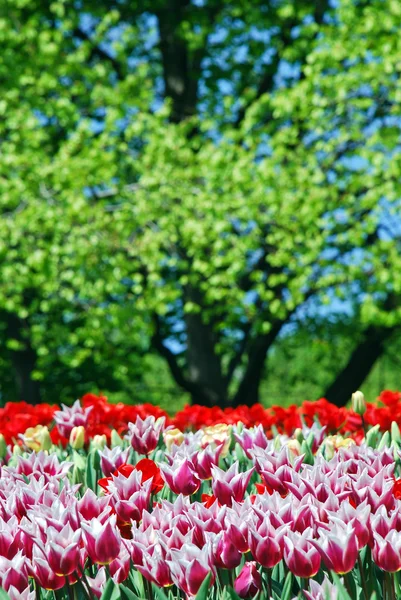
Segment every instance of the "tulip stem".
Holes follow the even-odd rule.
[[[93,594],[89,583],[86,576],[84,569],[81,566],[80,569],[82,575],[82,579],[85,585],[83,587],[85,590],[87,595],[90,600],[96,600],[95,596]]]
[[[361,582],[364,595],[365,599],[369,600],[365,576],[362,562],[360,554],[358,552],[358,564],[361,578]]]

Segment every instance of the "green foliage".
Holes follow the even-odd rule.
[[[400,116],[399,35],[401,12],[396,2],[342,0],[335,9],[320,3],[281,1],[276,3],[208,1],[202,4],[161,2],[81,2],[81,8],[61,0],[50,3],[20,1],[0,3],[1,80],[0,125],[0,323],[5,341],[0,362],[32,352],[33,364],[29,377],[39,382],[52,373],[78,372],[77,379],[66,386],[96,381],[110,390],[125,391],[128,378],[143,382],[139,361],[143,355],[155,350],[167,358],[174,377],[193,397],[230,399],[245,380],[256,351],[264,355],[285,323],[297,317],[297,310],[313,297],[319,305],[333,292],[355,304],[362,323],[398,326],[401,309],[395,302],[389,310],[385,300],[401,292],[400,253],[392,222],[400,207],[399,120]]]

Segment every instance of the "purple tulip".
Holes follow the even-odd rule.
[[[384,539],[391,530],[398,529],[397,525],[399,516],[399,515],[397,510],[389,514],[385,507],[381,506],[376,512],[377,513],[371,515],[370,520],[370,527],[372,531],[372,534],[375,533],[379,534]]]
[[[290,571],[296,576],[304,578],[314,577],[320,568],[321,560],[320,554],[316,548],[307,540],[314,535],[311,529],[306,529],[302,535],[294,532],[288,531],[284,538],[284,559]]]
[[[224,446],[224,443],[220,443],[214,450],[211,446],[207,446],[207,447],[192,454],[191,457],[195,470],[199,478],[203,480],[207,480],[212,478],[212,467],[218,465],[219,458]]]
[[[17,517],[14,514],[7,522],[0,518],[0,555],[11,560],[17,553],[19,548],[23,546],[21,539],[23,533],[19,526]]]
[[[104,520],[108,519],[107,518],[107,514],[106,509],[110,501],[110,496],[98,497],[89,487],[85,492],[81,499],[77,503],[77,511],[81,518],[88,521],[95,517],[100,518],[100,515],[102,515]]]
[[[317,581],[311,580],[309,582],[309,590],[303,590],[303,593],[306,599],[307,600],[338,600],[338,589],[336,585],[330,582],[325,573],[323,583],[319,584]]]
[[[153,451],[154,451],[158,444],[161,433],[164,427],[165,420],[164,416],[156,420],[154,416],[149,416],[142,420],[138,415],[135,422],[136,423],[128,423],[129,431],[129,437],[131,445],[136,452],[142,455],[147,455]]]
[[[119,555],[110,563],[109,568],[111,576],[113,580],[116,584],[120,584],[127,579],[130,571],[131,565],[131,558],[130,554],[125,546],[121,544]]]
[[[62,576],[57,576],[53,570],[49,565],[42,552],[37,546],[34,546],[33,551],[33,556],[29,570],[30,575],[33,577],[38,586],[50,590],[58,590],[64,587],[66,583],[66,577]]]
[[[58,479],[64,479],[73,465],[73,462],[64,461],[60,463],[56,454],[49,455],[42,451],[37,453],[33,453],[27,458],[19,456],[17,466],[15,470],[18,474],[24,475],[27,477],[31,476],[37,480],[43,477],[46,482],[51,482],[53,478]],[[30,485],[26,492],[29,492],[29,488],[34,487]],[[43,493],[43,483],[40,488]]]
[[[97,572],[94,578],[87,576],[87,581],[89,582],[89,586],[92,593],[96,598],[100,599],[102,595],[104,588],[106,584],[106,572],[105,567],[101,567]]]
[[[276,531],[272,528],[268,531],[261,533],[255,530],[249,530],[249,547],[254,558],[265,568],[272,568],[282,560],[283,556],[283,537],[288,529],[287,525],[282,527],[282,528]]]
[[[212,467],[212,490],[214,495],[220,503],[231,507],[233,501],[238,502],[242,502],[251,477],[254,471],[254,467],[243,473],[239,473],[238,462],[234,462],[226,472],[216,466]]]
[[[0,573],[1,587],[6,591],[12,588],[21,593],[25,591],[29,584],[28,581],[28,575],[25,557],[21,549],[16,556],[11,560],[9,560],[3,557],[0,557]]]
[[[133,470],[127,478],[122,473],[117,476],[112,475],[112,480],[109,484],[109,490],[111,497],[111,504],[118,517],[121,522],[130,524],[132,520],[139,522],[142,518],[142,514],[149,506],[152,483],[152,478],[142,483],[142,472]]]
[[[213,559],[213,563],[215,567],[230,570],[236,568],[240,563],[242,558],[242,554],[235,546],[229,535],[224,531],[217,534],[208,534],[208,538],[211,544],[211,555]]]
[[[401,568],[401,539],[400,532],[392,530],[383,538],[379,533],[375,532],[373,533],[374,537],[374,543],[372,551],[372,557],[377,566],[384,571],[391,572],[398,572]]]
[[[124,464],[126,464],[128,459],[129,449],[123,450],[118,446],[112,449],[104,448],[103,451],[98,451],[101,458],[101,468],[103,473],[105,477],[110,477],[118,468]]]
[[[178,460],[175,460],[171,466],[164,464],[160,464],[161,475],[166,483],[173,492],[177,494],[183,494],[185,497],[193,494],[199,489],[201,482],[196,473],[193,463],[187,458],[182,458]]]
[[[16,588],[12,585],[10,585],[7,590],[7,593],[10,600],[35,600],[35,591],[31,591],[29,584],[24,590],[20,590]]]
[[[252,450],[256,447],[261,448],[264,450],[268,448],[271,443],[268,439],[265,433],[263,426],[260,423],[258,426],[251,429],[243,428],[240,434],[235,432],[234,433],[234,437],[240,445],[249,459],[253,458],[252,457]]]
[[[82,426],[86,428],[89,414],[93,408],[93,406],[83,409],[78,399],[70,408],[62,404],[62,410],[54,412],[54,417],[59,433],[68,439],[73,428],[78,426]]]
[[[385,508],[381,507],[384,510],[380,510],[373,517],[371,514],[371,507],[365,502],[356,509],[348,502],[342,502],[336,513],[329,513],[329,519],[331,523],[339,522],[345,524],[350,523],[354,530],[357,538],[358,548],[360,550],[369,543],[372,537],[372,530],[376,527],[371,525],[374,522],[380,528],[385,521],[380,519],[380,515],[385,514],[387,518],[387,512]],[[396,523],[396,517],[393,522]],[[377,533],[381,533],[379,529]],[[390,528],[387,532],[393,527]]]
[[[195,546],[186,545],[182,550],[171,550],[170,558],[167,562],[170,568],[172,580],[178,588],[182,590],[188,596],[195,596],[206,577],[212,571],[209,562],[207,546],[201,550]]]
[[[47,531],[47,542],[45,550],[49,565],[58,576],[66,576],[71,574],[77,570],[80,556],[79,551],[79,546],[81,538],[81,530],[73,531],[70,525],[68,523],[60,532],[50,526]]]
[[[262,579],[260,574],[257,569],[257,563],[254,561],[245,563],[240,573],[234,583],[234,590],[239,597],[244,599],[253,598],[262,588]]]
[[[112,515],[104,525],[99,519],[94,518],[88,523],[82,523],[84,545],[91,560],[95,563],[103,565],[110,564],[119,554],[121,543],[121,536],[116,524],[116,516]]]
[[[331,530],[319,529],[319,540],[309,540],[317,549],[320,553],[322,558],[328,569],[332,570],[339,574],[345,574],[351,571],[355,565],[358,555],[358,541],[354,529],[350,523],[344,524],[337,523],[329,529]]]
[[[135,568],[149,581],[153,582],[160,587],[167,587],[173,584],[170,569],[166,561],[167,553],[163,551],[162,546],[153,546],[146,551],[143,555],[143,561],[141,565],[135,564]]]

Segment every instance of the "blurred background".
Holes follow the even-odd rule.
[[[359,387],[370,401],[384,388],[399,388],[401,312],[401,153],[401,3],[397,0],[276,0],[262,3],[255,0],[53,0],[4,0],[0,5],[0,401],[69,402],[87,391],[103,391],[112,401],[157,403],[172,412],[190,401],[206,405],[287,404],[323,396],[341,407]]]

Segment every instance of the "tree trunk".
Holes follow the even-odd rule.
[[[23,321],[14,315],[9,314],[7,320],[7,334],[9,339],[17,340],[24,347],[19,350],[11,350],[11,359],[15,374],[15,381],[18,398],[16,399],[25,401],[31,404],[37,404],[41,402],[40,383],[32,378],[32,373],[36,366],[36,362],[37,358],[35,350],[31,346],[29,340],[24,336],[23,332],[26,325]]]
[[[185,12],[190,4],[189,0],[172,0],[164,9],[157,12],[161,54],[163,67],[163,76],[166,96],[172,99],[172,121],[177,123],[188,117],[193,116],[196,111],[197,94],[201,60],[203,53],[203,48],[191,53],[180,29],[185,18]]]
[[[187,340],[187,351],[188,379],[194,386],[194,390],[191,394],[193,402],[207,406],[225,406],[227,402],[227,382],[224,377],[220,358],[215,349],[216,341],[212,324],[203,322],[201,313],[187,313],[185,317]],[[201,306],[200,294],[194,288],[187,289],[187,300]]]
[[[234,407],[241,405],[251,406],[260,401],[259,394],[261,381],[263,376],[267,352],[275,341],[283,325],[282,321],[274,324],[268,334],[262,335],[255,339],[248,353],[248,364],[242,379],[239,385],[236,393],[230,405]]]
[[[359,389],[371,370],[377,360],[383,353],[385,348],[385,344],[393,332],[392,328],[381,328],[370,326],[365,331],[362,339],[351,355],[346,365],[326,391],[324,397],[337,406],[341,407],[345,406],[350,399],[353,392]]]

